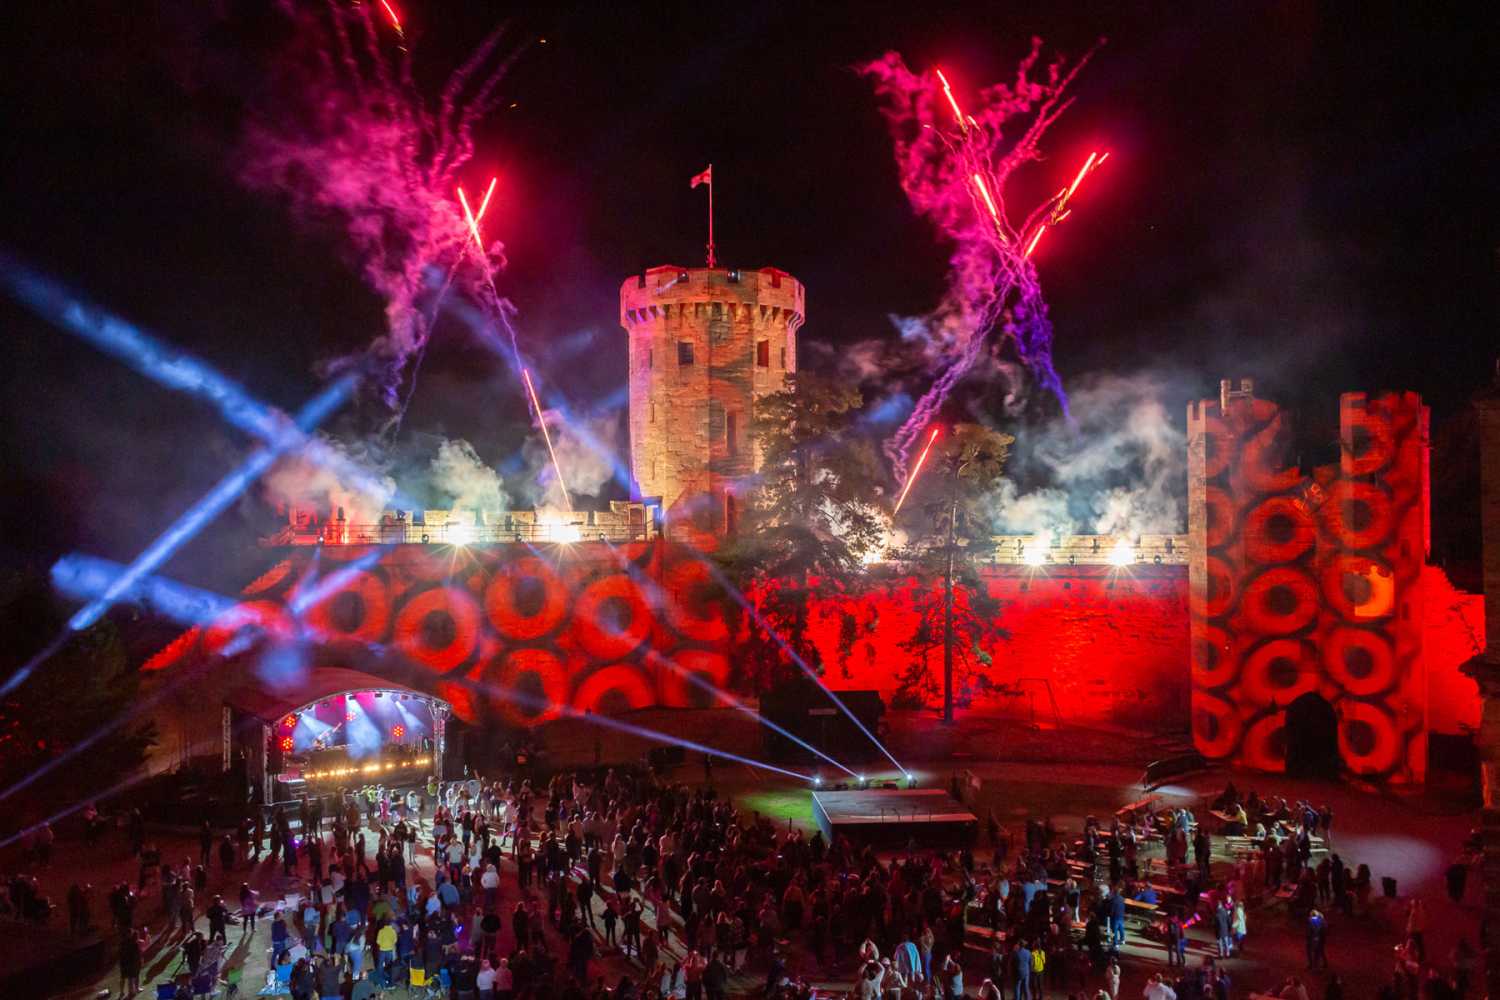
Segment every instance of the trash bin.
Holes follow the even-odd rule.
[[[1397,897],[1397,880],[1392,877],[1382,877],[1381,881],[1383,893],[1386,898],[1393,899]]]

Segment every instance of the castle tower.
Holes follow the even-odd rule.
[[[760,460],[751,447],[749,430],[757,399],[784,389],[787,374],[796,370],[796,334],[804,320],[804,286],[787,273],[770,267],[756,271],[660,266],[625,280],[620,292],[620,323],[629,335],[630,434],[632,471],[643,497],[659,497],[668,524],[688,522],[697,530],[722,534],[734,531],[743,479],[756,471]]]

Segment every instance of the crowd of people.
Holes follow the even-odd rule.
[[[1328,968],[1329,912],[1352,916],[1370,907],[1370,869],[1350,867],[1328,848],[1331,810],[1238,797],[1231,787],[1212,804],[1215,813],[1244,814],[1245,852],[1211,866],[1212,841],[1189,809],[1087,822],[1080,837],[1064,836],[1046,819],[1029,820],[1019,841],[991,817],[984,824],[988,851],[917,849],[880,854],[743,811],[708,788],[663,783],[648,773],[600,768],[590,773],[559,773],[538,789],[527,780],[430,782],[424,788],[347,790],[248,815],[232,832],[199,829],[197,855],[170,860],[148,837],[138,812],[124,823],[139,877],[110,888],[105,906],[120,947],[121,993],[139,991],[143,957],[152,946],[179,948],[184,978],[221,972],[230,925],[267,956],[266,994],[361,1000],[382,989],[432,981],[456,995],[492,1000],[721,1000],[731,988],[783,1000],[811,999],[815,982],[851,982],[858,1000],[1027,1000],[1048,995],[1089,1000],[1120,997],[1125,941],[1162,949],[1163,964],[1144,986],[1147,1000],[1227,1000],[1235,986],[1226,959],[1244,952],[1250,903],[1292,886],[1287,901],[1306,929],[1308,970]],[[1425,907],[1414,900],[1386,998],[1464,996],[1477,958],[1463,943],[1442,972],[1425,955]],[[78,882],[68,892],[69,932],[82,935],[93,923],[93,888]],[[24,913],[43,905],[35,881],[19,875],[8,884],[8,905]],[[282,872],[279,892],[260,898],[245,868]],[[1301,977],[1292,975],[1268,994],[1295,1000],[1317,1000]],[[1209,929],[1209,952],[1189,957],[1189,927]],[[1324,973],[1318,995],[1330,1000],[1345,997],[1339,976]],[[1168,859],[1143,859],[1147,839],[1162,841]]]

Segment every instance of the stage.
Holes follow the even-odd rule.
[[[958,846],[971,840],[977,828],[977,817],[946,792],[939,789],[871,789],[840,791],[813,791],[813,814],[825,837],[831,840],[836,833],[862,844],[901,845],[914,838],[924,845]]]

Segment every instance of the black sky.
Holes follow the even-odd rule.
[[[699,262],[704,238],[702,193],[686,183],[706,162],[714,163],[721,257],[738,266],[779,265],[808,286],[806,341],[836,346],[890,333],[889,313],[921,314],[941,296],[946,250],[911,213],[897,184],[886,128],[856,64],[896,47],[915,68],[940,63],[963,89],[1009,76],[1032,34],[1070,55],[1107,36],[1031,176],[1038,194],[1054,188],[1091,147],[1114,153],[1066,227],[1050,238],[1040,266],[1064,381],[1102,370],[1170,369],[1185,401],[1227,376],[1252,375],[1317,435],[1328,436],[1343,389],[1415,388],[1447,420],[1489,376],[1499,331],[1500,74],[1494,73],[1495,15],[1433,13],[1424,5],[1024,3],[545,4],[407,0],[405,12],[422,81],[435,85],[488,29],[508,17],[513,40],[535,39],[503,84],[512,103],[484,128],[473,183],[496,171],[503,178],[489,231],[506,242],[510,266],[502,278],[545,373],[580,405],[620,390],[625,338],[615,323],[618,282],[644,265]],[[314,364],[373,338],[382,307],[344,260],[337,232],[298,227],[273,200],[234,183],[233,145],[278,37],[270,3],[26,4],[7,12],[0,72],[0,243],[219,366],[288,409],[315,391]],[[4,445],[6,556],[46,562],[73,548],[127,557],[245,451],[203,406],[166,393],[4,302],[0,306],[7,348]],[[411,433],[464,435],[497,464],[513,451],[525,408],[487,356],[452,332],[433,347],[410,418]],[[209,539],[195,548],[203,565],[221,548]]]

